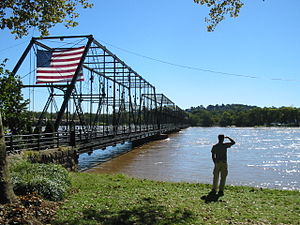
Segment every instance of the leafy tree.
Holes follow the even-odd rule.
[[[294,123],[298,124],[298,116],[297,109],[296,109],[293,107],[283,107],[281,108],[280,109],[281,113],[282,111],[281,123],[288,124],[294,124]]]
[[[189,118],[189,122],[191,126],[196,126],[209,127],[213,125],[214,123],[212,118],[212,114],[205,109],[205,108],[201,106],[202,107],[198,107],[194,108],[193,106],[190,110],[186,110],[190,112]]]
[[[209,127],[213,125],[214,123],[213,118],[212,120],[212,116],[208,111],[204,110],[199,110],[198,112],[197,110],[196,116],[200,119],[198,119],[196,124],[199,126],[205,127]]]
[[[214,122],[211,115],[210,114],[206,112],[203,116],[202,119],[202,126],[205,127],[209,127],[213,126]]]
[[[235,124],[236,126],[241,127],[245,127],[249,126],[249,112],[247,111],[242,111],[240,112],[235,115],[235,120],[234,118]]]
[[[11,203],[17,201],[13,191],[13,188],[11,184],[8,170],[6,154],[6,149],[4,137],[4,131],[2,122],[2,118],[1,114],[3,113],[4,117],[4,121],[5,125],[9,127],[13,133],[18,133],[25,127],[27,119],[23,116],[28,102],[23,99],[21,92],[21,83],[20,78],[13,76],[9,71],[4,69],[5,62],[0,64],[0,191],[0,203]]]
[[[276,125],[293,126],[299,126],[300,109],[294,107],[268,108],[266,107],[262,108],[254,106],[250,106],[237,104],[231,104],[225,105],[210,105],[206,107],[208,108],[195,107],[185,110],[190,113],[190,121],[192,126],[229,126],[234,125],[239,127],[260,126],[272,126]]]
[[[0,66],[0,110],[3,116],[3,123],[5,127],[8,127],[13,134],[19,134],[26,130],[27,123],[29,122],[28,114],[26,112],[27,106],[29,102],[28,100],[24,100],[21,90],[22,83],[19,76],[13,76],[9,71],[4,69],[4,62]]]
[[[66,27],[72,27],[78,24],[75,20],[79,15],[76,11],[77,6],[80,5],[84,8],[89,8],[93,5],[88,3],[88,0],[8,0],[0,1],[0,30],[9,29],[16,38],[20,38],[28,34],[29,29],[33,28],[37,28],[41,35],[45,36],[49,34],[49,29],[59,23],[64,23]],[[6,149],[3,134],[3,130],[1,113],[4,113],[4,121],[13,133],[19,133],[23,129],[24,119],[20,114],[17,118],[14,113],[22,113],[26,108],[28,102],[24,100],[21,94],[21,79],[17,76],[13,76],[9,71],[4,69],[4,62],[0,66],[0,110],[0,191],[0,203],[8,203],[16,200],[11,184],[9,180],[9,175],[7,167],[6,153]]]
[[[3,128],[2,124],[1,111],[0,114],[0,191],[0,204],[5,203],[11,203],[17,201],[13,191],[13,188],[11,184],[9,175],[7,162],[6,155],[6,148],[5,144]]]
[[[17,38],[28,35],[29,29],[34,28],[38,29],[42,36],[47,36],[49,33],[49,29],[57,24],[62,23],[67,27],[73,27],[78,25],[78,22],[74,21],[80,16],[76,11],[78,6],[85,8],[90,8],[93,6],[86,0],[18,0],[4,0],[0,2],[0,29],[7,29],[11,30],[11,32]]]
[[[207,29],[210,32],[214,31],[217,25],[223,20],[224,20],[226,15],[228,14],[232,17],[236,17],[238,16],[243,5],[242,1],[240,0],[194,0],[194,2],[198,4],[205,5],[210,9],[209,17],[206,17],[205,20],[208,24]]]
[[[223,112],[222,116],[221,116],[219,124],[223,127],[232,125],[233,119],[232,120],[232,115],[228,112]]]
[[[191,126],[199,126],[198,123],[198,118],[195,114],[191,113],[190,113],[189,117],[189,121],[188,121]]]

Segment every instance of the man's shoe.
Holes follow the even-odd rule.
[[[217,190],[213,189],[209,192],[209,195],[216,195],[216,191]]]
[[[219,191],[218,194],[218,196],[224,196],[224,192],[223,191]]]

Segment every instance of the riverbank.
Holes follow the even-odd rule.
[[[210,190],[210,185],[200,184],[181,183],[163,182],[132,178],[124,175],[90,174],[84,173],[71,173],[73,189],[58,211],[55,220],[52,224],[74,224],[78,225],[95,224],[300,224],[299,220],[300,210],[300,196],[299,191],[288,191],[264,189],[260,189],[249,187],[238,187],[228,186],[225,192],[225,196],[221,197],[217,202],[206,203],[201,197],[207,195]]]

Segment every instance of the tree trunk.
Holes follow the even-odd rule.
[[[6,153],[6,149],[3,130],[1,112],[0,115],[0,204],[10,203],[18,201],[13,191],[13,187],[10,181],[9,172],[7,162]]]

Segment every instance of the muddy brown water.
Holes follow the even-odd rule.
[[[176,182],[181,181],[195,183],[211,183],[213,164],[211,160],[211,146],[216,143],[218,134],[224,134],[231,137],[236,141],[236,145],[228,150],[229,172],[227,183],[234,185],[243,185],[274,188],[281,189],[300,190],[300,128],[205,128],[195,127],[185,129],[175,134],[170,135],[168,139],[151,142],[130,151],[131,147],[130,143],[105,150],[100,150],[96,151],[91,155],[81,155],[79,163],[89,169],[84,172],[93,173],[120,173],[139,178]],[[115,156],[119,154],[122,151],[120,156],[107,160],[111,154]]]

